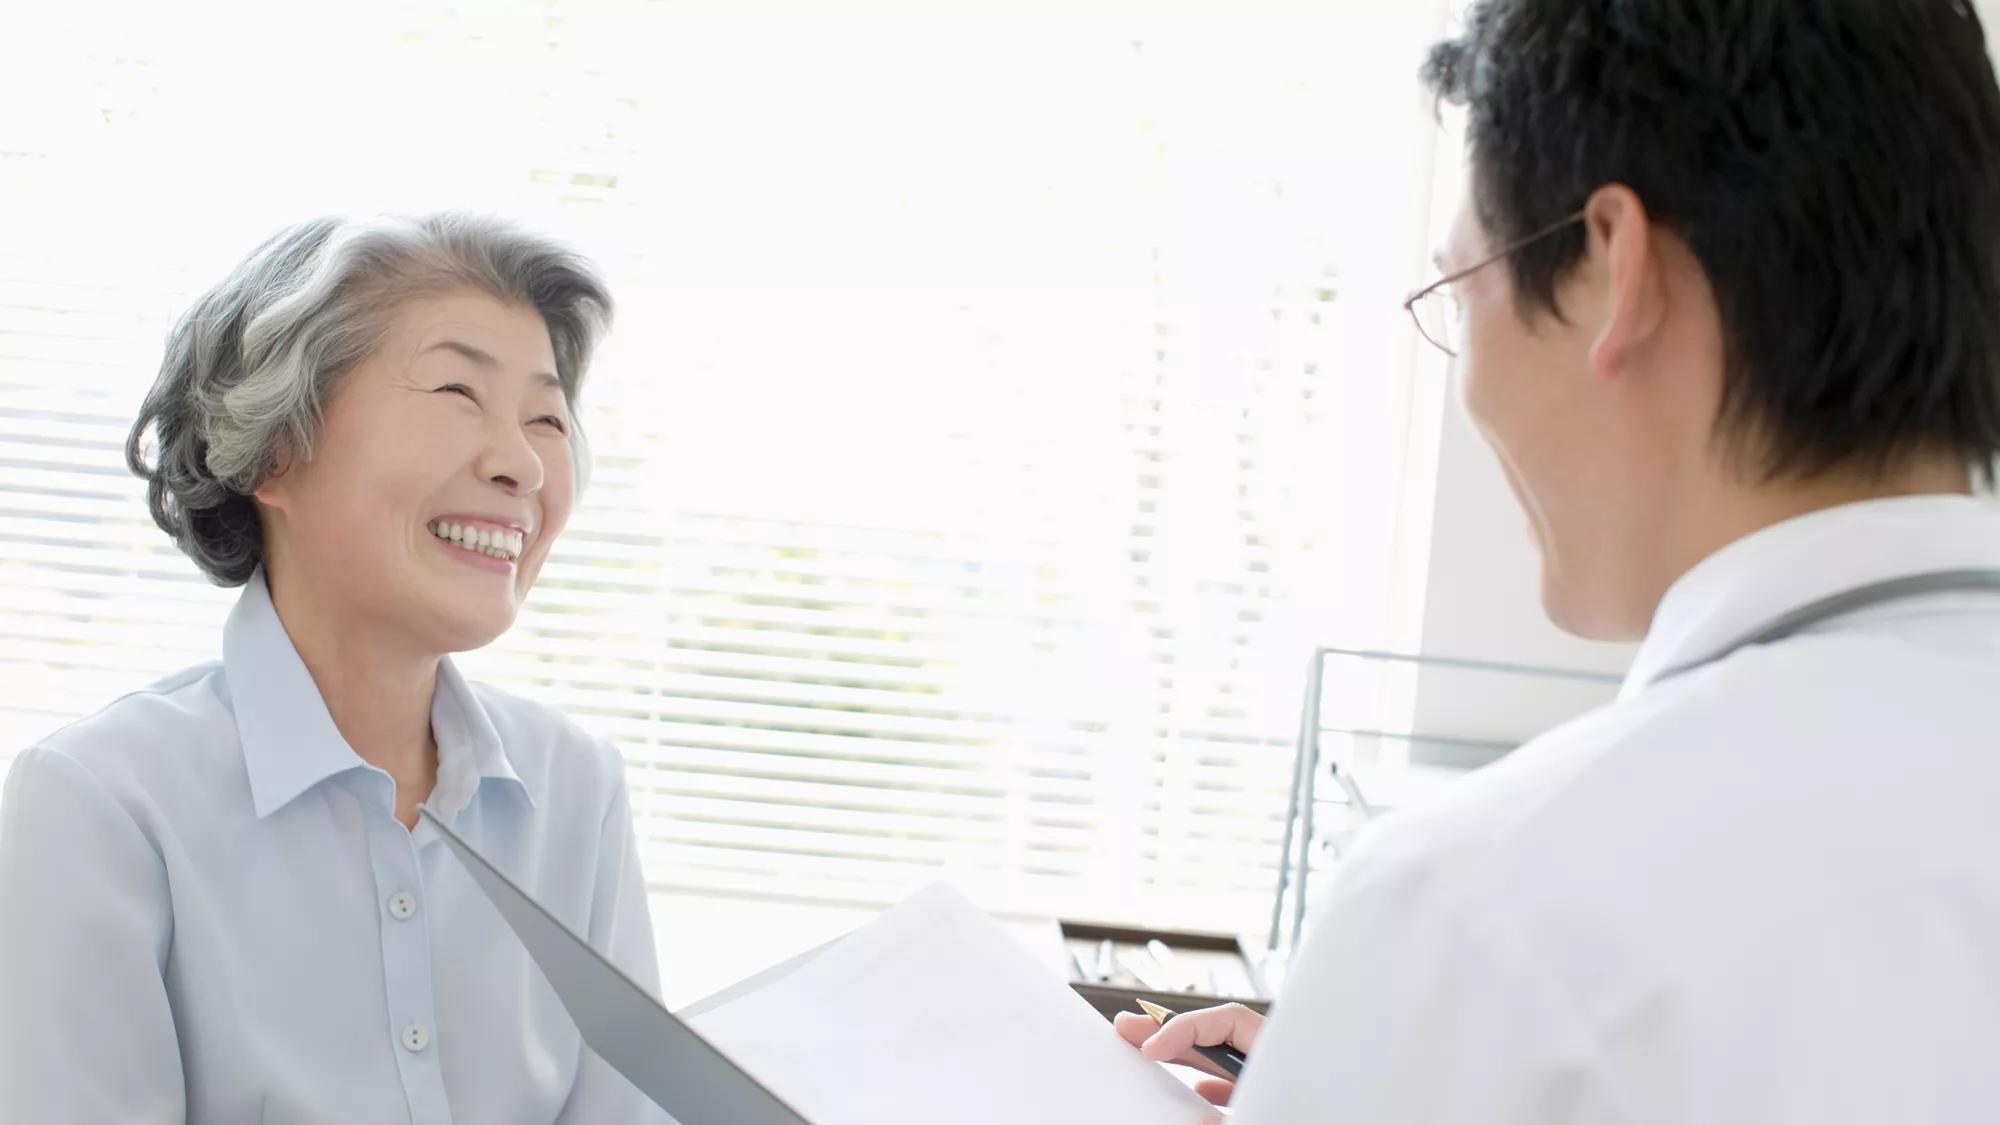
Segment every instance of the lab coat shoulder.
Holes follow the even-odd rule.
[[[1687,721],[1683,709],[1654,698],[1601,708],[1532,741],[1499,762],[1463,778],[1428,804],[1392,813],[1368,829],[1341,865],[1335,889],[1319,913],[1330,913],[1356,902],[1402,901],[1439,916],[1470,915],[1517,904],[1512,884],[1541,877],[1533,868],[1533,852],[1556,823],[1584,802],[1604,772],[1618,770],[1618,760],[1642,747],[1671,744]]]
[[[1561,895],[1542,885],[1526,853],[1544,846],[1536,838],[1601,764],[1604,749],[1668,719],[1649,708],[1612,707],[1585,717],[1467,779],[1432,805],[1393,813],[1372,828],[1343,862],[1291,972],[1244,1081],[1239,1119],[1245,1122],[1466,1122],[1495,1123],[1618,1122],[1638,1119],[1630,1099],[1603,1060],[1594,1022],[1572,987],[1561,952],[1535,944],[1530,904]]]
[[[2000,902],[1982,862],[2000,843],[1987,808],[2000,780],[1991,745],[1990,664],[1899,639],[1837,632],[1750,650],[1673,679],[1541,737],[1432,805],[1390,815],[1344,862],[1292,972],[1244,1089],[1245,1121],[1378,1121],[1840,1120],[1840,1107],[1892,1105],[1865,1070],[1814,1083],[1771,1084],[1768,1069],[1837,1054],[1889,1059],[1944,1086],[1976,1072],[1955,1044],[1990,1039],[1994,1022],[1961,1000],[1970,981],[2000,984],[1974,947]],[[1917,922],[1935,928],[1934,954],[1893,974],[1854,971],[1910,944]],[[1916,1012],[1938,1031],[1916,1050],[1896,1021],[1842,1019],[1842,1012]],[[1883,847],[1883,818],[1894,816],[1896,847]]]
[[[1918,651],[1900,656],[1900,670],[1884,674],[1882,642],[1828,634],[1740,653],[1565,724],[1463,780],[1429,805],[1391,815],[1369,831],[1342,867],[1329,913],[1354,900],[1403,899],[1445,917],[1534,919],[1548,913],[1564,926],[1582,922],[1568,907],[1580,903],[1592,917],[1622,900],[1644,908],[1648,924],[1685,892],[1690,908],[1720,880],[1733,882],[1745,857],[1793,852],[1800,830],[1815,834],[1843,816],[1859,814],[1869,795],[1855,784],[1897,732],[1917,735],[1917,754],[1932,754],[1981,728],[1946,716],[1956,667],[1947,661],[1928,666]]]
[[[1417,919],[1545,962],[1550,983],[1574,994],[1579,1017],[1610,1033],[1652,1008],[1699,964],[1741,956],[1741,924],[1771,915],[1776,893],[1801,912],[1852,893],[1844,882],[1799,878],[1831,864],[1858,878],[1881,863],[1881,852],[1845,826],[1865,819],[1868,793],[1858,782],[1857,744],[1879,738],[1882,707],[1874,691],[1826,691],[1848,663],[1850,639],[1827,637],[1737,655],[1566,724],[1467,778],[1431,805],[1393,814],[1368,834],[1343,866],[1319,917],[1333,929],[1374,932],[1387,947]]]

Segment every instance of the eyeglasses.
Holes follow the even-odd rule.
[[[1456,357],[1463,347],[1465,322],[1462,305],[1452,287],[1458,281],[1584,219],[1588,212],[1581,210],[1510,244],[1477,263],[1446,276],[1411,294],[1404,304],[1424,339],[1448,355]]]

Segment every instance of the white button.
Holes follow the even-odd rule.
[[[403,892],[393,895],[388,901],[388,910],[393,917],[398,920],[407,920],[416,913],[417,904],[415,896],[407,892]]]
[[[422,1052],[428,1045],[430,1036],[428,1030],[420,1024],[412,1024],[403,1031],[401,1039],[404,1048],[413,1053]]]

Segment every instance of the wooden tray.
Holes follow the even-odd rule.
[[[1109,1019],[1120,1011],[1139,1011],[1134,999],[1142,998],[1177,1012],[1237,1002],[1265,1014],[1270,1001],[1251,951],[1240,937],[1224,934],[1145,929],[1060,919],[1057,925],[1072,988]],[[1096,977],[1098,950],[1104,941],[1111,942],[1115,958],[1112,979],[1107,982]],[[1146,949],[1151,940],[1163,941],[1172,952],[1171,964],[1161,965]]]

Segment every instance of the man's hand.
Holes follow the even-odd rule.
[[[1242,1004],[1227,1005],[1181,1013],[1159,1026],[1149,1016],[1137,1013],[1119,1012],[1114,1019],[1115,1030],[1150,1060],[1185,1065],[1209,1074],[1192,1085],[1195,1092],[1215,1105],[1227,1105],[1235,1084],[1218,1068],[1192,1049],[1195,1045],[1210,1046],[1226,1044],[1247,1055],[1254,1044],[1265,1018]]]

